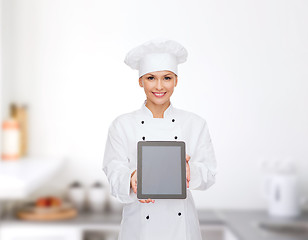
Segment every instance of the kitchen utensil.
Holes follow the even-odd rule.
[[[70,186],[68,190],[68,195],[69,199],[74,206],[80,211],[82,211],[84,208],[85,201],[86,195],[84,187],[79,182],[75,181]]]
[[[284,217],[295,217],[300,215],[301,211],[301,205],[305,201],[303,197],[302,199],[299,194],[298,183],[298,177],[294,174],[284,174],[278,173],[267,177],[265,184],[265,189],[266,197],[268,201],[268,211],[269,215],[273,216]]]
[[[2,160],[18,160],[20,156],[19,152],[20,150],[20,126],[17,120],[11,118],[2,122]]]
[[[90,188],[88,192],[88,197],[90,210],[93,212],[101,212],[104,210],[106,201],[106,191],[102,184],[99,182],[95,182]]]

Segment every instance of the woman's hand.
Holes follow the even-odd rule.
[[[130,185],[132,188],[135,194],[136,192],[137,194],[137,172],[135,169],[131,175],[131,178]],[[153,202],[154,204],[155,200],[153,200],[149,198],[150,199],[144,200],[139,200],[140,202],[145,203]]]
[[[137,172],[135,169],[131,175],[131,178],[130,185],[135,193],[137,193]],[[190,172],[189,161],[191,157],[187,154],[186,155],[186,174],[187,188],[189,188],[190,174]],[[140,202],[145,203],[154,202],[156,201],[149,198],[146,200],[139,200]]]
[[[188,161],[189,163],[190,157],[187,153],[186,155],[186,176],[187,184],[187,188],[189,188],[190,174],[190,167]]]

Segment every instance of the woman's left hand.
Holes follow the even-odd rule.
[[[190,169],[188,161],[189,161],[191,157],[187,154],[186,155],[186,176],[187,184],[187,188],[189,188],[190,174]]]

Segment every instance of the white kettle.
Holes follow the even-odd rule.
[[[265,196],[268,201],[268,214],[275,217],[284,217],[289,218],[300,216],[301,212],[302,205],[306,202],[306,198],[300,196],[299,189],[299,181],[295,170],[295,166],[290,162],[276,162],[274,171],[265,178],[264,187]]]
[[[300,215],[301,211],[301,206],[305,199],[300,199],[298,185],[298,179],[296,175],[291,173],[287,174],[277,173],[270,176],[268,176],[265,182],[265,189],[266,197],[268,200],[268,211],[269,215],[273,216],[282,217],[295,217]]]

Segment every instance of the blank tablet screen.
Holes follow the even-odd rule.
[[[141,169],[138,169],[137,178],[140,173],[142,177],[138,178],[137,183],[138,181],[137,187],[139,188],[141,182],[141,193],[143,197],[170,198],[182,198],[184,193],[183,188],[186,189],[186,160],[182,158],[184,157],[185,145],[174,145],[180,142],[172,142],[168,141],[162,142],[157,142],[153,141],[154,145],[150,145],[149,140],[146,145],[142,145],[138,152],[142,155],[138,157],[139,161],[138,168],[141,167]],[[185,167],[183,172],[183,166]],[[183,181],[185,186],[183,187]]]

